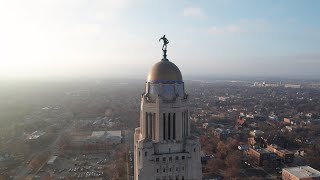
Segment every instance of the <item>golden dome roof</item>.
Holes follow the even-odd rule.
[[[161,60],[161,61],[153,65],[150,71],[149,72],[147,80],[148,82],[167,81],[182,81],[182,76],[180,71],[178,67],[173,63],[167,60]]]

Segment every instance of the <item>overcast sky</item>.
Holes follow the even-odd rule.
[[[248,76],[289,76],[320,77],[320,1],[316,0],[255,0],[211,0],[205,1],[159,0],[0,0],[0,77],[107,77],[120,77],[145,78],[151,66],[161,59],[162,54],[161,50],[162,44],[158,41],[165,33],[170,42],[168,46],[168,58],[176,64],[185,76]]]

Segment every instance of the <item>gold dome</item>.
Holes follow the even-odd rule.
[[[167,60],[161,60],[161,61],[155,64],[154,64],[149,72],[147,80],[148,82],[167,81],[182,81],[182,76],[180,71],[178,67],[173,63]]]

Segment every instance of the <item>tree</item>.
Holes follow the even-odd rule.
[[[229,150],[227,146],[224,142],[220,141],[217,145],[217,149],[216,151],[218,155],[219,155],[221,159],[225,159],[226,155],[228,154],[228,150]]]
[[[239,168],[230,168],[226,169],[226,170],[224,174],[224,177],[229,179],[233,177],[236,177],[239,173]]]
[[[233,138],[228,138],[227,141],[227,145],[229,149],[237,149],[238,145],[239,145],[239,141]]]
[[[206,166],[206,170],[209,175],[213,175],[218,173],[220,169],[221,169],[225,168],[225,164],[224,161],[218,158],[213,158],[215,159],[210,159],[207,164]]]
[[[237,151],[233,151],[232,153],[228,154],[226,158],[225,163],[228,168],[234,168],[239,169],[241,161],[241,156],[242,156],[241,152]]]

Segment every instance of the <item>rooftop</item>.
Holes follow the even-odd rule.
[[[272,153],[272,152],[266,149],[262,148],[257,149],[253,148],[250,149],[254,149],[253,150],[260,153],[261,154],[267,154]]]
[[[283,170],[287,171],[293,175],[299,178],[305,178],[316,177],[320,177],[320,172],[317,170],[309,166],[297,166],[299,167],[295,167],[283,168]]]

